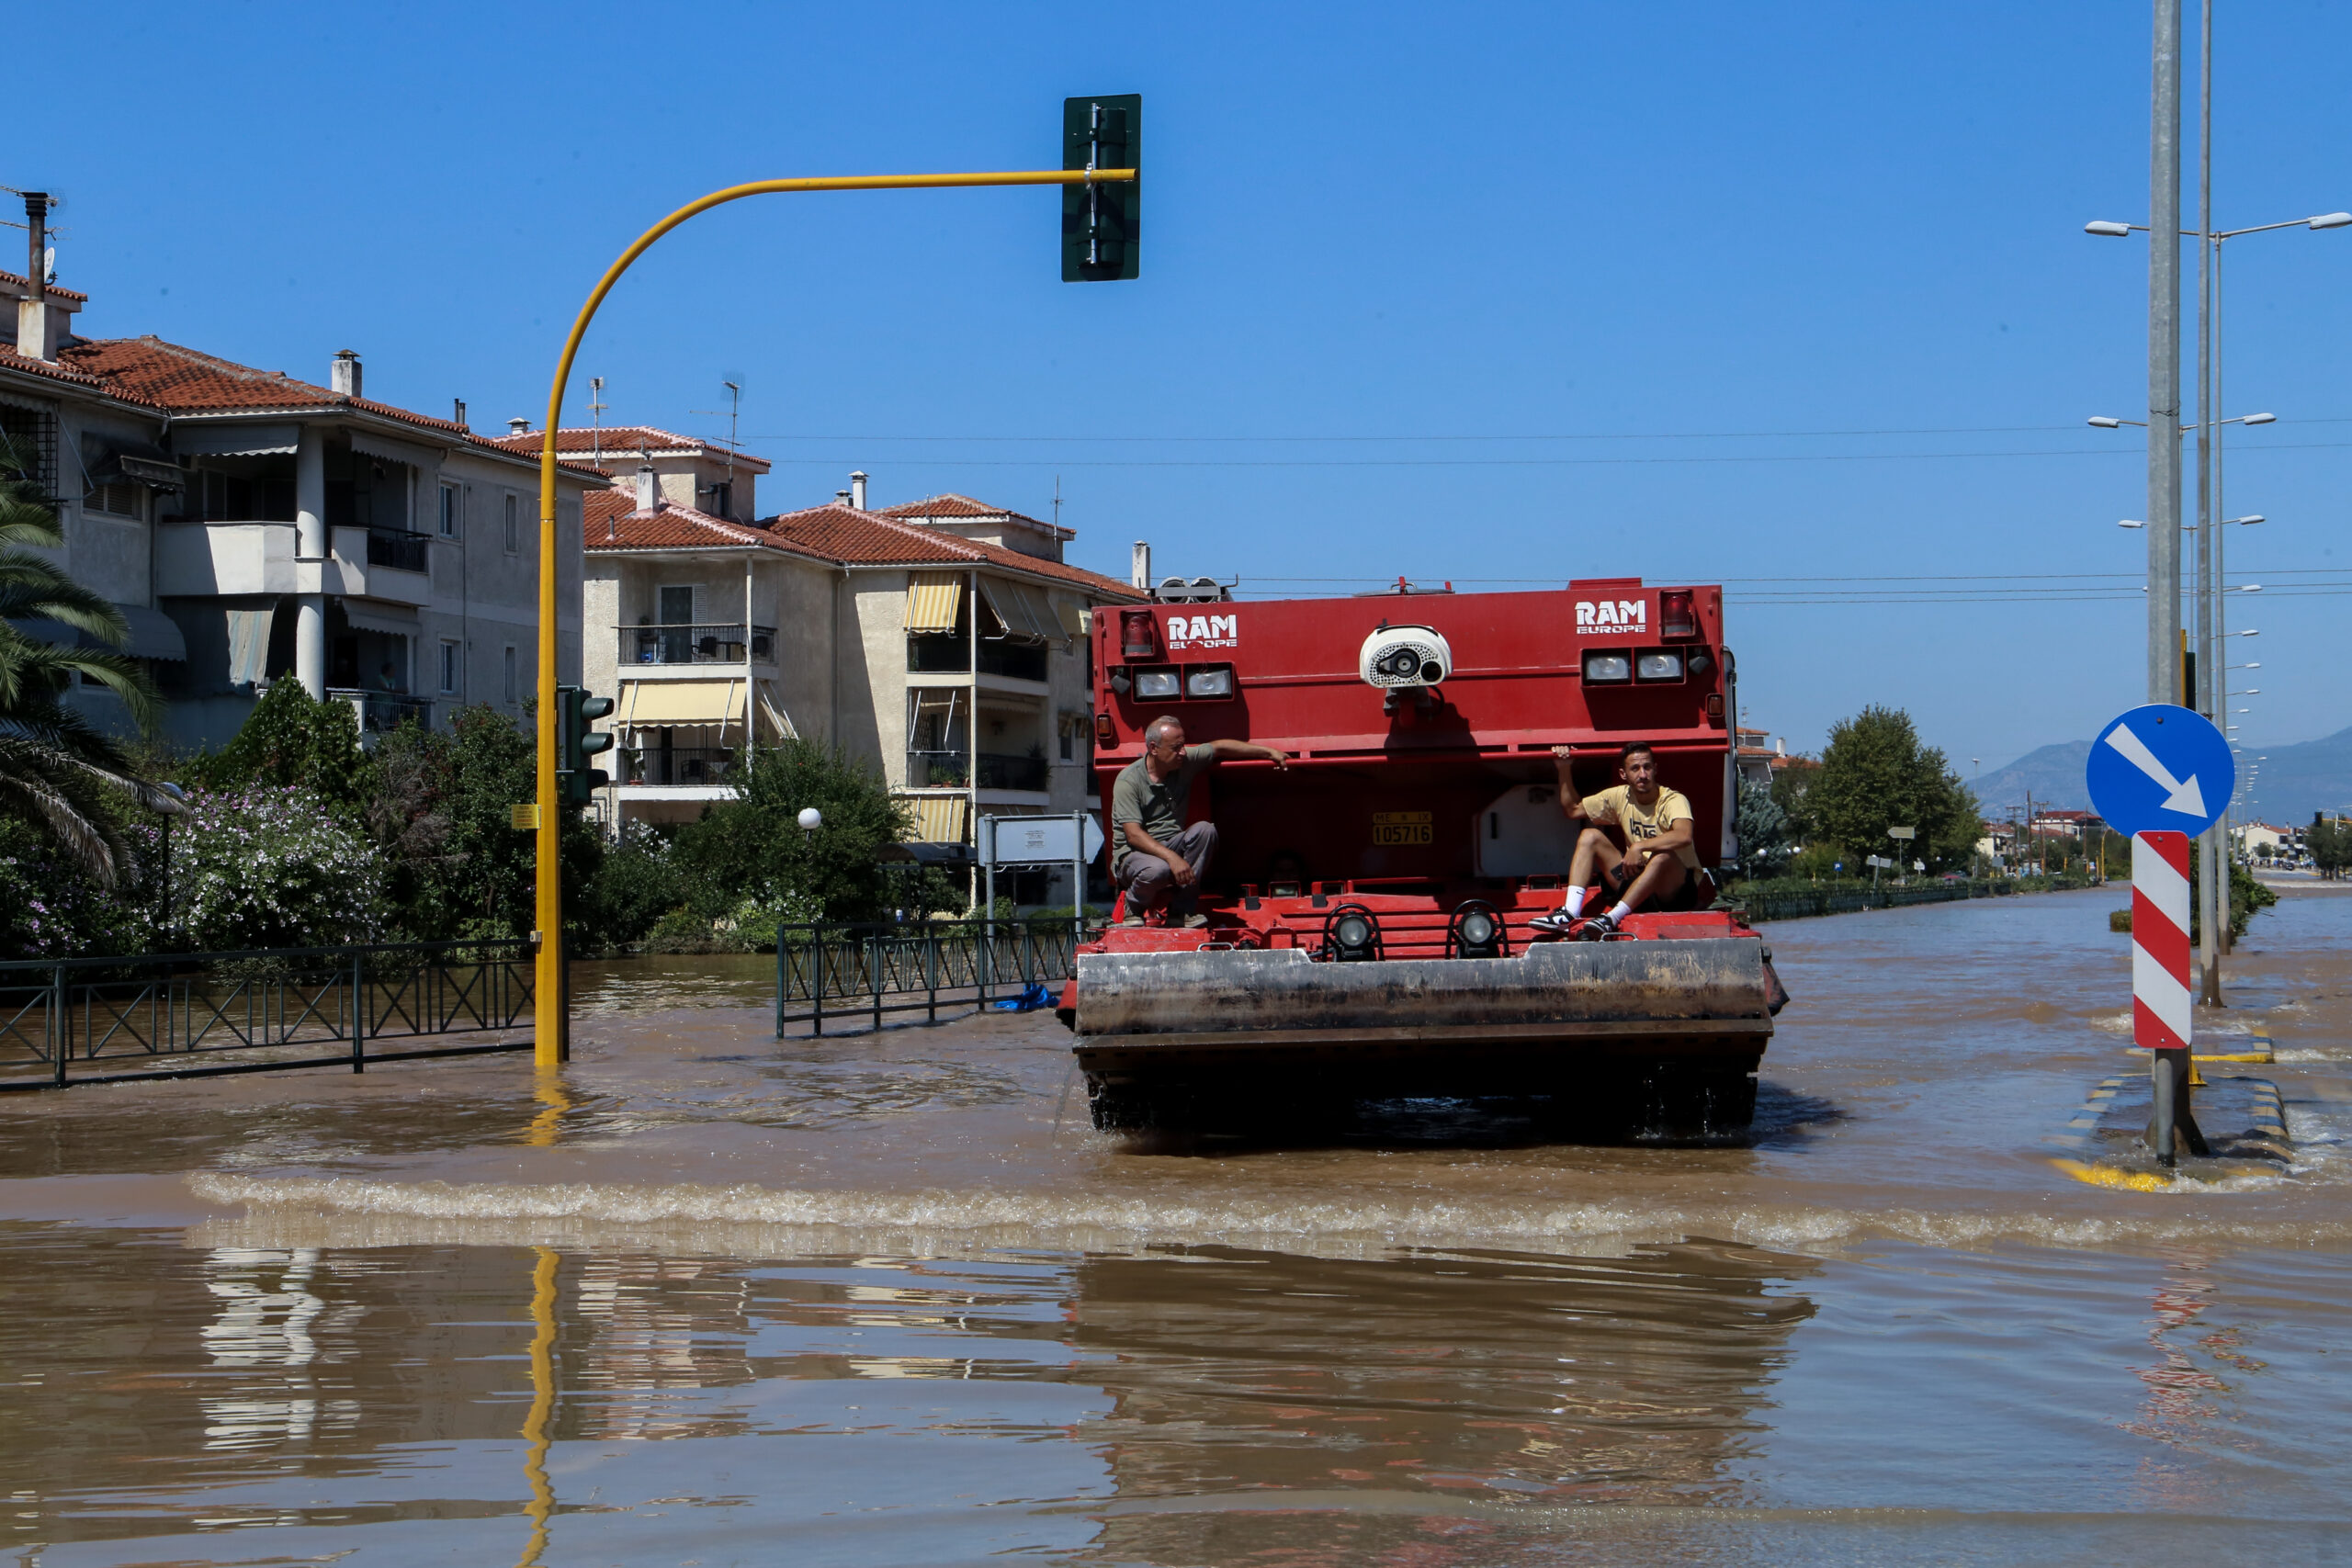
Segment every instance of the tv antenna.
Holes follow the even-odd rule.
[[[591,379],[592,393],[589,407],[592,418],[592,466],[601,468],[601,414],[608,406],[600,398],[605,383],[602,377],[595,377]]]
[[[694,410],[689,412],[698,414],[715,416],[724,411],[729,421],[729,434],[725,441],[727,451],[727,485],[730,506],[732,502],[735,471],[735,456],[740,445],[737,437],[741,393],[741,387],[734,380],[724,380],[721,385],[729,392],[730,408],[727,411]]]
[[[1057,473],[1055,479],[1055,490],[1053,499],[1053,522],[1057,531],[1059,528],[1059,519],[1062,503],[1059,477]]]

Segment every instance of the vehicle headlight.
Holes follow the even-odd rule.
[[[1637,678],[1643,681],[1677,681],[1683,677],[1683,656],[1679,651],[1662,651],[1644,652],[1638,656],[1636,666]]]
[[[1136,671],[1135,678],[1136,695],[1142,698],[1176,698],[1180,690],[1178,673],[1172,670],[1148,670]]]
[[[1595,650],[1585,653],[1583,663],[1583,679],[1589,682],[1622,682],[1632,679],[1632,657],[1627,653]]]
[[[1473,911],[1463,917],[1460,925],[1461,939],[1466,947],[1485,947],[1493,942],[1496,934],[1496,924],[1493,918],[1483,911]]]
[[[1217,665],[1194,668],[1187,671],[1185,684],[1187,695],[1193,698],[1227,698],[1233,694],[1233,681],[1231,666]]]

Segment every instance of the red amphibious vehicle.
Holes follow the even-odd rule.
[[[1231,760],[1201,774],[1190,791],[1192,817],[1215,820],[1222,840],[1199,902],[1206,926],[1115,924],[1081,951],[1061,1001],[1098,1127],[1196,1126],[1276,1120],[1349,1100],[1411,1096],[1526,1098],[1549,1118],[1688,1136],[1743,1128],[1753,1117],[1755,1073],[1783,996],[1760,938],[1735,908],[1635,914],[1607,942],[1559,942],[1529,924],[1563,905],[1575,829],[1559,807],[1554,747],[1574,748],[1576,787],[1589,795],[1615,781],[1620,749],[1635,738],[1654,746],[1663,784],[1689,797],[1704,860],[1733,861],[1735,679],[1717,587],[1577,581],[1557,592],[1387,593],[1340,599],[1238,602],[1217,597],[1097,611],[1091,627],[1098,783],[1107,816],[1116,773],[1141,754],[1148,722],[1174,715],[1193,743],[1233,737],[1289,752],[1289,767]]]

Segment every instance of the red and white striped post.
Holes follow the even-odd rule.
[[[2192,1148],[2202,1153],[2202,1143],[2187,1111],[2192,1034],[2192,998],[2190,975],[2191,872],[2189,836],[2180,831],[2156,830],[2134,834],[2132,869],[2133,1007],[2135,1047],[2151,1050],[2154,1101],[2149,1140],[2160,1162],[2174,1162],[2176,1126],[2188,1134]]]

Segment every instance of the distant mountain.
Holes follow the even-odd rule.
[[[2331,736],[2308,742],[2263,749],[2258,779],[2253,784],[2251,799],[2242,793],[2237,812],[2287,826],[2308,823],[2314,812],[2352,813],[2352,727]],[[1966,782],[1988,817],[2022,806],[2029,790],[2035,804],[2064,809],[2087,809],[2090,806],[2084,777],[2092,742],[2085,740],[2041,747],[2007,766]]]
[[[2058,809],[2088,809],[2089,804],[2084,777],[2092,742],[2082,740],[2044,746],[2004,767],[1966,781],[1986,816],[1997,818],[2007,810],[2022,807],[2029,791],[2037,807],[2045,804]]]
[[[2286,826],[2308,824],[2315,811],[2340,814],[2352,810],[2352,728],[2328,737],[2304,743],[2256,749],[2262,758],[2249,801],[2242,790],[2239,813]]]

